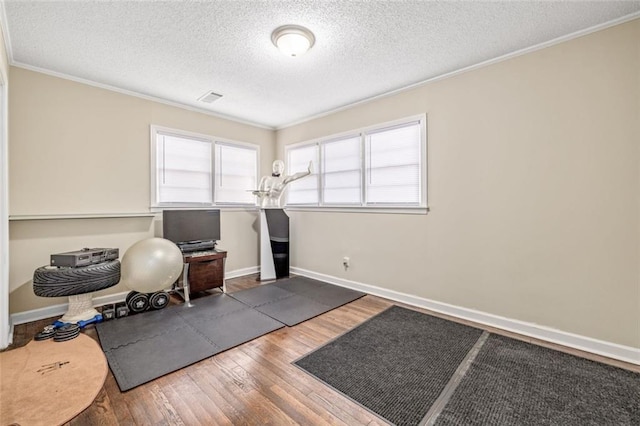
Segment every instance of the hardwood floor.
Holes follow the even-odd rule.
[[[72,426],[87,425],[280,425],[292,424],[313,425],[335,424],[352,425],[377,425],[385,423],[376,416],[294,366],[290,363],[394,304],[400,304],[378,297],[368,295],[353,302],[293,327],[285,327],[124,393],[120,391],[110,371],[104,386],[93,404],[67,424]],[[52,319],[15,326],[14,335],[14,347],[23,346]],[[640,367],[543,342],[543,345],[588,358],[640,372]],[[228,291],[232,292],[258,285],[255,275],[227,280]],[[534,343],[542,343],[533,339],[465,322],[477,327]],[[95,329],[87,327],[84,332],[97,340]],[[410,307],[430,314],[445,317],[431,312]]]

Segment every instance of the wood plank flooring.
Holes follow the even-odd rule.
[[[291,362],[340,335],[394,304],[400,304],[378,297],[368,295],[353,302],[293,327],[283,328],[126,392],[121,393],[110,371],[105,385],[92,405],[67,424],[71,426],[90,425],[271,425],[380,425],[385,423],[376,416],[294,366]],[[494,332],[636,371],[640,371],[640,367],[502,331],[463,321],[458,321]],[[23,346],[52,319],[15,326],[13,347]],[[255,275],[227,280],[228,291],[232,292],[258,285]],[[97,340],[95,329],[89,327],[84,332]],[[436,316],[445,317],[428,311],[410,307]]]

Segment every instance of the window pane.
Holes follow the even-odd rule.
[[[361,204],[361,150],[360,137],[355,137],[322,143],[323,179],[323,204]]]
[[[251,204],[255,204],[255,197],[250,191],[257,189],[257,150],[253,148],[222,143],[216,143],[215,147],[216,151],[216,157],[215,165],[216,174],[215,201],[218,203]]]
[[[420,123],[412,123],[408,125],[369,133],[366,139],[366,203],[371,204],[397,204],[416,205],[420,204],[421,185],[420,181],[421,150]]]
[[[287,204],[318,204],[318,148],[317,144],[296,148],[289,149],[287,155],[287,174],[290,175],[307,170],[310,160],[313,164],[313,170],[311,175],[294,181],[288,185],[287,194]]]
[[[157,163],[157,200],[161,203],[212,203],[211,168],[211,143],[208,141],[158,133],[156,141]]]

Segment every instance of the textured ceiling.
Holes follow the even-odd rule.
[[[109,1],[10,1],[4,1],[11,64],[50,71],[202,109],[217,114],[270,127],[280,127],[350,104],[629,15],[640,12],[640,1],[493,1],[489,2],[417,1],[211,1],[207,2]],[[284,23],[307,26],[316,35],[316,44],[307,54],[294,58],[284,56],[271,44],[271,31]],[[224,97],[209,106],[196,100],[209,90],[219,93]]]

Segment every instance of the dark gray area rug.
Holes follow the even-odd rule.
[[[443,390],[460,364],[482,334],[481,330],[400,307],[393,306],[315,351],[296,361],[296,365],[393,424],[400,425],[416,425],[421,421]]]
[[[640,374],[606,365],[535,345],[492,334],[485,343],[436,421],[436,425],[600,425],[640,425]]]
[[[253,308],[289,326],[295,325],[355,300],[365,295],[364,293],[304,277],[297,276],[272,283],[232,293],[231,296]]]
[[[102,348],[121,391],[125,391],[268,333],[285,325],[257,311],[227,295],[223,294],[200,298],[194,301],[194,306],[188,308],[183,305],[171,306],[162,310],[148,312],[101,323],[96,327]]]

